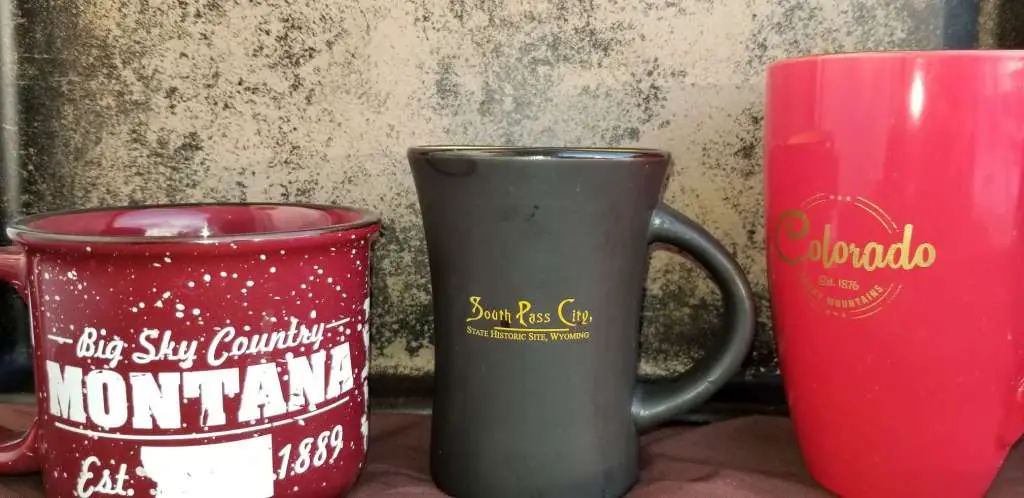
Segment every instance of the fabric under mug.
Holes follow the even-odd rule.
[[[933,51],[825,55],[780,61],[768,68],[765,128],[767,252],[775,331],[788,400],[800,444],[811,473],[824,486],[846,498],[982,497],[1024,425],[1024,322],[1021,315],[1024,205],[1024,51]]]
[[[698,224],[658,201],[671,163],[667,152],[643,149],[475,147],[412,147],[408,153],[424,224],[432,286],[435,333],[435,382],[430,471],[438,487],[457,498],[546,497],[606,497],[622,495],[633,485],[638,473],[638,428],[647,429],[705,401],[739,369],[750,348],[755,324],[755,307],[746,277],[726,249]],[[719,342],[697,365],[671,384],[637,385],[639,327],[651,243],[672,244],[702,264],[722,291],[725,305],[725,328]]]
[[[363,466],[367,436],[366,397],[370,247],[379,230],[378,216],[361,210],[326,206],[263,204],[211,204],[112,208],[44,214],[15,221],[7,230],[15,245],[0,249],[0,276],[14,285],[27,301],[31,312],[38,416],[24,438],[0,447],[0,475],[40,470],[47,497],[94,497],[123,496],[267,498],[272,497],[335,497],[349,489]]]

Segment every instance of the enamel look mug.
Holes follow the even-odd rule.
[[[363,464],[367,438],[366,395],[369,301],[370,248],[380,226],[373,213],[343,207],[273,204],[210,204],[97,209],[44,214],[16,220],[7,230],[15,244],[0,251],[0,277],[14,285],[30,306],[38,415],[25,437],[0,447],[0,474],[41,471],[46,494],[55,497],[336,497],[352,486]]]

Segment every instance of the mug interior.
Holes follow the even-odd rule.
[[[372,224],[377,221],[376,216],[357,209],[339,207],[267,203],[269,204],[221,204],[165,205],[141,207],[121,207],[43,214],[22,219],[9,227],[12,234],[25,232],[37,237],[104,239],[124,240],[133,239],[145,239],[167,241],[249,238],[262,235],[315,231],[339,230]]]

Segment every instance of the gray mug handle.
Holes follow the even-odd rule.
[[[707,351],[698,362],[676,379],[667,382],[639,383],[633,400],[632,413],[637,428],[642,431],[655,427],[682,413],[702,404],[727,383],[731,376],[738,372],[751,348],[756,326],[756,306],[749,283],[742,269],[721,243],[697,223],[676,210],[661,203],[653,212],[648,235],[650,243],[664,243],[674,246],[689,255],[705,269],[721,291],[725,306],[725,331],[712,349]]]

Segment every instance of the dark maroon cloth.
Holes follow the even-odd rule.
[[[792,425],[787,418],[757,416],[736,419],[696,428],[672,427],[653,432],[643,438],[641,478],[628,496],[633,498],[827,498],[832,496],[814,483],[805,470],[795,443]],[[349,496],[356,498],[391,497],[445,497],[431,482],[428,471],[429,418],[425,416],[387,413],[376,413],[371,418],[371,441],[367,465],[356,487]],[[988,498],[1018,498],[1024,496],[1024,446],[1019,446],[1008,458]],[[0,498],[42,498],[39,474],[21,477],[0,478]],[[0,410],[0,426],[24,430],[36,410],[31,406],[1,405]]]
[[[631,498],[827,498],[833,496],[812,481],[805,469],[798,451],[791,423],[788,418],[753,416],[697,427],[670,427],[653,432],[643,438],[641,479],[627,496]],[[388,497],[446,497],[431,482],[428,470],[429,416],[386,413],[371,417],[371,440],[367,466],[351,496],[355,498]],[[1007,460],[988,498],[1018,498],[1024,495],[1024,447],[1018,447]]]

